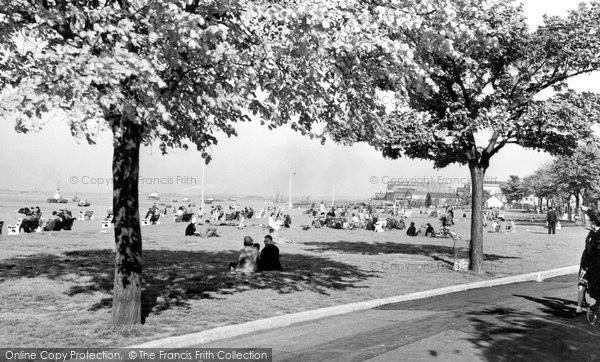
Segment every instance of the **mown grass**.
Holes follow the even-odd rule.
[[[227,263],[236,259],[245,234],[261,242],[266,231],[255,226],[240,230],[230,227],[221,227],[222,238],[201,239],[183,237],[184,225],[165,219],[164,224],[143,227],[144,259],[143,325],[125,328],[109,327],[114,259],[112,233],[100,233],[99,221],[83,222],[73,232],[43,233],[1,238],[0,277],[0,338],[4,346],[26,347],[30,346],[109,347],[125,346],[167,336],[177,335],[294,312],[401,294],[478,280],[578,264],[586,231],[580,227],[567,228],[552,237],[541,227],[520,227],[515,234],[485,234],[485,265],[487,273],[483,275],[451,271],[453,245],[452,240],[405,236],[405,230],[376,233],[360,230],[349,231],[326,229],[303,231],[299,228],[281,231],[278,237],[284,273],[263,273],[248,277],[229,274],[226,269]],[[464,257],[468,243],[469,222],[458,219],[456,229],[465,239],[458,242]],[[416,214],[413,218],[417,225],[437,220]],[[305,223],[304,216],[294,215],[294,225]]]

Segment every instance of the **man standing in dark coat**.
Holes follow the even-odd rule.
[[[279,258],[279,249],[275,245],[271,236],[272,235],[265,235],[264,242],[265,246],[262,251],[260,255],[259,262],[259,271],[283,271]]]
[[[549,207],[547,214],[548,230],[548,234],[555,234],[556,229],[557,217],[556,213],[553,209],[552,207]]]

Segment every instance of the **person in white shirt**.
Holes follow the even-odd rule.
[[[384,227],[384,223],[381,218],[378,218],[378,219],[374,226],[375,228],[375,232],[383,232],[384,230],[383,225]]]
[[[268,224],[269,228],[273,229],[276,231],[280,229],[283,225],[283,221],[281,220],[275,220],[275,216],[273,212],[269,217],[269,219]]]
[[[354,214],[352,214],[352,226],[355,227],[360,227],[361,223],[360,218]]]

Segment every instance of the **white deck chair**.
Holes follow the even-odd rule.
[[[94,210],[86,210],[84,214],[84,220],[94,220],[94,216],[95,212]]]
[[[101,228],[103,229],[107,229],[111,227],[113,218],[115,216],[111,215],[101,221]]]
[[[15,224],[16,225],[7,225],[8,233],[8,235],[18,235],[20,232],[20,228],[23,221],[23,219],[22,218],[18,218]]]

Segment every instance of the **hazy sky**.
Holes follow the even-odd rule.
[[[434,170],[431,162],[403,159],[394,161],[385,159],[366,144],[344,147],[328,142],[323,146],[317,141],[312,141],[286,128],[270,131],[256,124],[241,124],[237,127],[239,136],[234,138],[221,137],[217,146],[212,148],[213,160],[205,169],[207,194],[227,193],[237,195],[251,194],[273,195],[278,191],[287,195],[290,169],[296,171],[293,181],[293,195],[311,195],[315,197],[331,194],[334,183],[337,196],[367,196],[386,189],[382,182],[392,178],[455,178],[467,180],[469,175],[467,167],[451,166],[441,170]],[[48,123],[43,131],[26,135],[15,133],[13,121],[0,120],[0,187],[21,190],[53,190],[59,182],[65,193],[110,192],[112,186],[105,183],[110,180],[112,152],[110,134],[105,135],[96,145],[78,144],[60,118]],[[182,192],[186,188],[200,186],[202,171],[200,154],[194,151],[173,151],[170,155],[162,156],[156,146],[142,150],[140,175],[149,178],[163,178],[141,182],[141,190]],[[503,180],[510,174],[525,176],[550,158],[547,154],[507,146],[492,161],[487,177]],[[576,5],[576,1],[554,0],[524,0],[526,13],[532,27],[539,25],[544,14],[560,15]],[[574,89],[600,92],[600,76],[594,75],[574,80],[571,84]],[[376,177],[380,180],[373,184],[371,177]],[[104,180],[104,185],[92,184]],[[455,188],[458,180],[451,180]]]

